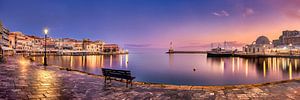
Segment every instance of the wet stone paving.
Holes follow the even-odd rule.
[[[286,99],[291,100],[300,100],[300,80],[295,80],[273,84],[257,85],[233,86],[181,86],[157,84],[148,84],[139,82],[135,82],[133,87],[129,88],[126,88],[125,83],[115,81],[105,86],[104,83],[104,79],[102,76],[90,75],[74,71],[61,70],[57,67],[51,66],[44,67],[39,64],[33,63],[24,58],[16,57],[8,57],[6,63],[0,64],[0,100],[33,99],[48,99],[53,100],[60,99],[67,100],[71,99],[97,100],[142,100],[146,99],[157,100],[190,100],[214,99],[221,100],[226,99],[230,100],[235,99],[255,99],[259,100],[263,99],[284,100]]]

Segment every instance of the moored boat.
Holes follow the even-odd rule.
[[[230,57],[234,56],[237,51],[238,50],[226,50],[222,48],[218,47],[213,49],[212,50],[207,52],[207,57]]]

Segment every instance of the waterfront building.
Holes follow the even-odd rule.
[[[76,41],[74,44],[73,50],[78,51],[82,51],[83,49],[83,41]]]
[[[88,39],[78,40],[70,38],[65,38],[57,39],[49,37],[47,37],[45,46],[45,39],[43,36],[41,39],[41,37],[26,35],[21,32],[9,32],[9,30],[3,27],[2,23],[0,21],[0,33],[1,33],[0,37],[1,55],[8,54],[10,53],[5,51],[10,51],[11,55],[15,53],[18,53],[33,54],[33,53],[38,55],[43,53],[45,47],[47,48],[47,52],[54,54],[60,54],[69,53],[74,54],[83,52],[87,52],[90,54],[100,54],[105,51],[115,53],[120,53],[119,50],[119,46],[116,44],[107,44],[105,45],[104,41],[99,40],[95,41],[92,41]]]
[[[38,53],[43,52],[44,49],[42,45],[43,38],[42,38],[35,36],[28,36],[30,40],[28,40],[32,42],[30,42],[32,45],[31,52]]]
[[[41,38],[34,36],[26,35],[21,32],[10,32],[9,36],[10,46],[12,48],[15,50],[15,53],[23,53],[38,52],[42,51],[42,38]]]
[[[300,44],[298,44],[299,42],[299,33],[295,32],[297,31],[292,31],[290,32],[284,31],[282,36],[277,40],[273,40],[273,42],[270,42],[268,38],[264,36],[261,36],[256,39],[252,44],[246,45],[244,48],[243,46],[243,51],[247,54],[258,54],[277,55],[300,55]]]
[[[103,51],[104,49],[104,44],[106,44],[102,41],[98,40],[99,41],[90,42],[90,43],[85,46],[87,46],[86,50],[89,52],[94,52],[99,53]]]
[[[4,55],[12,55],[13,53],[13,49],[8,46],[10,45],[9,38],[9,30],[3,26],[2,22],[0,20],[0,39],[1,53],[2,57]]]
[[[9,34],[10,46],[10,47],[14,49],[16,53],[21,53],[26,52],[31,50],[32,46],[32,45],[33,44],[29,43],[31,39],[27,39],[29,38],[21,32],[12,32]]]
[[[274,47],[272,43],[270,41],[266,36],[261,36],[257,38],[256,41],[253,41],[252,44],[247,45],[243,48],[245,53],[250,54],[248,53],[252,54],[250,53],[255,54],[264,54],[269,53],[267,54],[271,53],[271,49]]]
[[[85,39],[82,40],[82,49],[87,51],[87,46],[93,41],[89,41],[91,40],[85,38]]]
[[[104,44],[103,48],[103,52],[119,52],[119,46],[116,44]]]
[[[61,50],[74,50],[75,45],[77,41],[77,40],[69,38],[64,38],[60,39],[57,39],[56,44],[58,49]]]
[[[287,30],[285,31],[283,31],[281,37],[280,35],[279,39],[273,40],[273,43],[275,47],[285,45],[289,45],[291,44],[295,46],[298,45],[300,45],[300,31],[295,30],[291,31]]]
[[[50,37],[47,37],[46,40],[46,44],[45,46],[45,41],[42,41],[43,49],[46,45],[46,47],[49,53],[50,52],[54,52],[58,50],[57,46],[56,43],[57,45],[57,40]],[[45,39],[44,37],[43,40]]]

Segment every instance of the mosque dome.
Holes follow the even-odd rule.
[[[256,39],[256,44],[269,44],[270,43],[269,39],[265,36],[261,36]]]

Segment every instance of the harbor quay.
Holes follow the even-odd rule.
[[[18,56],[7,57],[6,63],[0,64],[1,67],[0,72],[0,98],[5,100],[8,99],[30,99],[51,100],[62,99],[66,100],[70,99],[101,100],[116,100],[125,99],[132,100],[151,99],[168,100],[183,99],[187,100],[210,99],[215,99],[219,100],[224,99],[254,99],[258,100],[265,99],[273,99],[278,100],[293,99],[295,100],[300,99],[300,79],[259,84],[240,85],[224,86],[196,86],[178,85],[158,84],[152,83],[134,82],[132,87],[125,87],[125,83],[117,81],[114,81],[104,86],[104,77],[100,75],[95,75],[74,71],[61,70],[58,66],[43,66],[40,64],[35,62],[31,62],[26,58]]]

